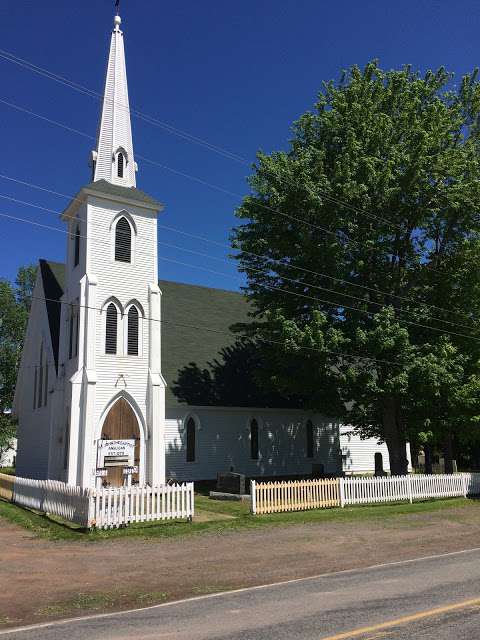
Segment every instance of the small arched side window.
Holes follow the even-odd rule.
[[[250,447],[251,459],[258,460],[259,456],[259,431],[258,422],[255,418],[250,421]]]
[[[117,158],[117,175],[120,179],[124,177],[124,172],[125,160],[124,156],[122,152],[119,152]]]
[[[127,354],[129,355],[138,356],[139,352],[139,313],[136,307],[132,305],[128,312],[127,344]]]
[[[306,424],[306,442],[307,458],[314,458],[314,427],[312,421],[308,420]]]
[[[75,228],[74,237],[74,267],[75,267],[79,264],[80,254],[80,227],[78,223],[77,223]]]
[[[195,462],[196,436],[196,429],[195,420],[191,417],[187,420],[186,431],[186,462]]]
[[[125,217],[121,217],[118,221],[115,228],[115,260],[117,261],[129,263],[131,262],[131,250],[132,234],[130,225]]]
[[[117,354],[117,336],[118,318],[117,309],[113,303],[110,303],[107,308],[106,317],[105,349],[105,354]]]

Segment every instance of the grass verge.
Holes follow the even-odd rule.
[[[202,495],[195,497],[196,512],[205,516],[209,514],[222,514],[229,517],[224,520],[210,520],[204,517],[201,522],[170,521],[132,524],[128,528],[89,531],[51,517],[24,509],[13,504],[0,501],[0,517],[29,531],[36,536],[50,540],[81,541],[92,542],[103,540],[130,537],[140,537],[148,539],[161,539],[203,534],[255,529],[267,526],[278,526],[357,521],[381,521],[387,526],[393,525],[396,518],[439,512],[445,517],[459,518],[463,510],[478,510],[480,516],[480,502],[463,498],[418,502],[411,505],[407,503],[396,503],[384,505],[348,507],[343,509],[337,508],[254,516],[249,513],[249,506],[245,503],[225,501],[214,501]]]

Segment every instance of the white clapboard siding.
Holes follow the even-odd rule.
[[[326,474],[339,474],[339,445],[337,425],[318,415],[310,415],[302,411],[288,410],[211,407],[198,407],[188,413],[185,408],[167,409],[165,427],[165,453],[166,475],[177,482],[215,479],[218,474],[233,469],[251,477],[275,477],[298,475],[311,476],[314,465],[322,465]],[[185,423],[193,416],[196,426],[195,462],[187,462]],[[249,423],[252,418],[256,418],[259,428],[259,459],[252,459],[251,455]],[[314,449],[312,459],[307,456],[306,419],[311,419],[314,427]]]
[[[14,477],[13,502],[22,506],[61,517],[67,520],[88,527],[89,502],[90,498],[89,491],[80,487],[68,485],[54,480],[39,480]]]
[[[275,482],[251,482],[252,513],[259,514],[314,509],[340,506],[339,479],[310,480]]]
[[[144,486],[138,486],[115,488],[104,488],[97,490],[91,490],[91,504],[90,509],[91,525],[100,528],[112,528],[136,522],[148,522],[157,520],[176,519],[191,519],[194,514],[194,483],[163,485],[154,487]]]

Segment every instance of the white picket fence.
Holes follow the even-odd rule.
[[[340,506],[338,479],[311,479],[313,480],[266,482],[251,482],[252,509],[253,513],[259,514],[302,510]]]
[[[84,489],[53,480],[38,480],[14,477],[12,501],[18,505],[61,517],[68,521],[90,528],[114,528],[136,522],[143,522],[172,519],[192,519],[194,514],[194,484],[190,483],[149,487],[132,486],[130,487],[94,489]]]
[[[421,475],[370,477],[351,477],[328,480],[281,482],[270,482],[266,483],[251,481],[252,506],[252,513],[257,514],[340,506],[369,504],[419,500],[432,498],[465,497],[473,495],[480,495],[480,473],[459,473],[448,475]],[[330,496],[326,500],[323,496]]]
[[[15,477],[14,482],[12,502],[22,506],[61,517],[82,526],[88,526],[90,503],[89,490],[74,486],[71,486],[59,481],[49,480],[38,480]]]
[[[185,484],[165,485],[154,487],[144,486],[138,486],[115,488],[103,488],[91,492],[91,525],[100,528],[111,528],[136,522],[145,522],[170,519],[192,519],[194,514],[194,483],[186,483]]]

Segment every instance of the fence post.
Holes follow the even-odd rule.
[[[340,504],[341,508],[344,508],[345,504],[344,484],[344,480],[343,478],[339,478],[339,488],[340,500]]]
[[[193,522],[194,514],[195,516],[194,499],[194,484],[192,481],[191,483],[187,483],[187,487],[191,512],[189,517],[188,518],[190,522]]]
[[[88,502],[87,511],[87,522],[86,524],[87,528],[91,528],[94,524],[95,515],[95,511],[96,489],[87,489],[87,498]]]
[[[414,503],[413,502],[413,499],[411,481],[411,475],[407,475],[407,482],[408,496],[410,504]]]
[[[464,473],[462,473],[462,485],[464,498],[467,498],[467,475]]]
[[[255,480],[251,480],[250,484],[251,502],[251,512],[256,515],[256,484]]]

